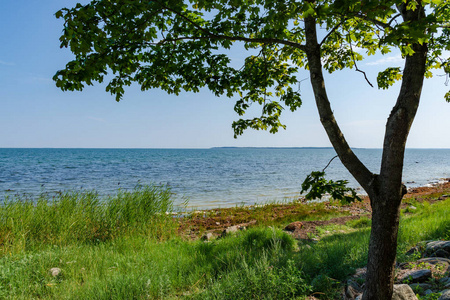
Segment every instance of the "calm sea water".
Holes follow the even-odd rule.
[[[181,203],[186,197],[189,201],[189,206],[200,208],[224,207],[245,204],[263,203],[269,201],[276,201],[299,196],[301,182],[311,171],[323,169],[335,154],[333,149],[287,149],[231,148],[197,149],[4,149],[0,150],[0,199],[13,194],[25,194],[34,197],[43,192],[52,192],[64,190],[94,189],[102,195],[114,194],[118,188],[131,189],[138,184],[168,184],[175,194],[176,202]],[[405,161],[404,180],[408,187],[428,185],[450,176],[450,149],[407,149]],[[372,172],[378,172],[381,154],[381,149],[355,149],[356,153]],[[326,170],[331,179],[348,179],[352,187],[359,187],[339,161],[335,159]]]

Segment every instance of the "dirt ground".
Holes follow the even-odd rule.
[[[206,233],[212,233],[219,236],[223,231],[232,226],[241,227],[251,227],[258,223],[256,219],[252,219],[250,211],[245,209],[239,210],[225,208],[206,211],[191,218],[180,218],[179,232],[193,239],[197,238]],[[326,220],[301,221],[302,225],[301,228],[296,228],[293,232],[294,237],[300,239],[305,239],[317,233],[316,227],[334,224],[344,224],[350,220],[358,219],[364,216],[370,219],[371,215],[370,203],[368,197],[364,197],[362,202],[357,202],[350,205],[334,205],[330,203],[325,203],[325,210],[331,210],[335,212],[345,214],[345,216],[333,218]],[[402,208],[407,208],[412,197],[419,202],[427,201],[431,203],[437,201],[443,200],[450,197],[450,177],[444,183],[428,187],[420,187],[410,189],[403,199]],[[271,207],[271,219],[284,218],[290,215],[295,215],[298,208],[298,204],[282,204]]]

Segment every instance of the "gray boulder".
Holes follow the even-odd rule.
[[[411,248],[406,252],[406,255],[410,255],[420,252],[420,248],[417,246],[415,246]]]
[[[431,254],[430,257],[435,257],[450,258],[450,254],[449,252],[442,249],[438,249],[438,250]]]
[[[414,291],[420,290],[424,291],[431,288],[432,286],[431,284],[425,283],[412,283],[414,284],[409,284],[409,285],[413,290]]]
[[[360,286],[354,281],[349,279],[347,282],[345,291],[345,295],[347,298],[348,299],[354,299],[363,292]]]
[[[442,291],[442,293],[440,297],[439,296],[438,300],[450,300],[450,289],[449,289]]]
[[[395,286],[394,284],[392,300],[418,300],[418,299],[409,285],[405,284],[396,284]]]
[[[427,254],[428,253],[431,254],[439,250],[443,250],[447,252],[450,252],[450,241],[433,241],[428,243],[427,242],[425,250]]]
[[[418,300],[418,299],[409,285],[405,284],[395,284],[393,288],[393,291],[392,300]],[[362,299],[362,295],[360,295],[355,298],[355,300],[360,300]]]
[[[423,258],[416,261],[417,264],[424,263],[431,265],[438,266],[444,270],[444,269],[449,267],[450,265],[450,259],[441,257],[426,257],[428,258]]]
[[[427,289],[424,293],[424,295],[429,295],[433,293],[434,292],[430,289]]]
[[[404,282],[408,281],[410,283],[422,283],[426,281],[432,277],[432,275],[431,271],[427,269],[422,269],[424,270],[412,270],[405,273],[399,278],[398,279],[399,282]]]
[[[416,261],[419,263],[426,263],[434,265],[440,264],[447,265],[447,266],[450,265],[450,259],[446,258],[438,257],[426,257],[428,258],[423,258]]]

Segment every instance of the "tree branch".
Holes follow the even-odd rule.
[[[333,157],[328,163],[322,171],[323,173],[325,171],[334,159],[338,157],[338,155],[337,155]]]
[[[348,19],[346,18],[343,20],[338,24],[333,27],[322,40],[319,44],[319,46],[323,46],[322,45],[328,38],[332,34]]]
[[[355,56],[354,58],[354,53],[352,48],[352,44],[351,41],[349,42],[351,53],[352,59],[354,63],[355,67],[355,70],[363,74],[365,78],[365,79],[369,85],[373,88],[373,86],[371,82],[369,80],[365,72],[359,69],[356,63]]]
[[[363,14],[359,13],[358,12],[355,16],[361,19],[366,20],[375,24],[385,29],[388,28],[392,28],[390,25],[393,20],[399,16],[399,15],[394,16],[393,19],[391,19],[389,23],[385,23],[377,20],[375,19],[370,18]]]
[[[319,112],[321,122],[329,138],[341,161],[354,177],[366,191],[369,195],[374,193],[375,190],[373,185],[375,175],[367,169],[367,168],[358,158],[351,149],[347,142],[334,117],[326,91],[322,71],[322,66],[320,50],[320,46],[317,41],[316,20],[312,17],[306,17],[305,22],[306,50],[310,74],[311,82],[313,89],[317,107]]]
[[[380,183],[387,187],[387,190],[392,190],[401,185],[404,154],[406,142],[409,132],[417,111],[420,99],[423,83],[425,77],[428,47],[426,43],[423,44],[415,43],[412,46],[415,54],[406,56],[401,88],[396,103],[391,112],[386,125],[380,174]],[[405,22],[412,21],[417,21],[423,19],[425,15],[425,10],[422,6],[418,6],[415,11],[399,9]]]
[[[255,43],[276,44],[280,44],[290,46],[304,51],[305,47],[304,45],[287,40],[280,39],[274,38],[252,38],[237,36],[229,36],[218,34],[213,33],[193,21],[181,13],[168,7],[164,5],[158,1],[154,1],[162,6],[165,9],[179,16],[191,24],[196,28],[205,34],[207,38],[212,39],[218,39],[236,41],[241,41]]]

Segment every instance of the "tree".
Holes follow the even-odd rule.
[[[137,82],[143,90],[159,88],[169,93],[179,94],[182,90],[197,92],[204,86],[218,96],[239,96],[234,109],[242,117],[253,102],[262,106],[262,116],[232,122],[235,136],[241,134],[246,128],[266,129],[273,133],[284,127],[279,118],[285,106],[294,112],[302,103],[299,91],[295,88],[299,81],[296,74],[301,67],[309,70],[311,83],[322,124],[341,161],[369,195],[373,219],[370,239],[367,281],[363,299],[390,299],[392,294],[399,219],[399,207],[406,190],[401,181],[406,140],[418,107],[424,78],[433,76],[432,69],[443,69],[446,74],[450,73],[450,59],[443,57],[450,48],[450,2],[446,0],[393,0],[389,1],[313,0],[94,0],[88,4],[58,11],[55,16],[64,19],[64,31],[60,39],[62,47],[69,47],[76,57],[54,76],[57,86],[63,90],[82,90],[84,86],[103,81],[108,73],[114,74],[105,88],[119,101],[123,95],[125,87]],[[405,60],[404,69],[390,67],[379,74],[377,80],[379,88],[387,88],[397,81],[401,81],[401,88],[395,105],[387,121],[380,172],[375,174],[368,170],[350,148],[334,117],[327,94],[322,69],[331,72],[351,67],[364,74],[357,66],[363,55],[384,54],[398,48]],[[234,68],[229,57],[223,52],[237,44],[242,44],[249,53],[242,67]],[[450,92],[444,96],[450,103]]]

